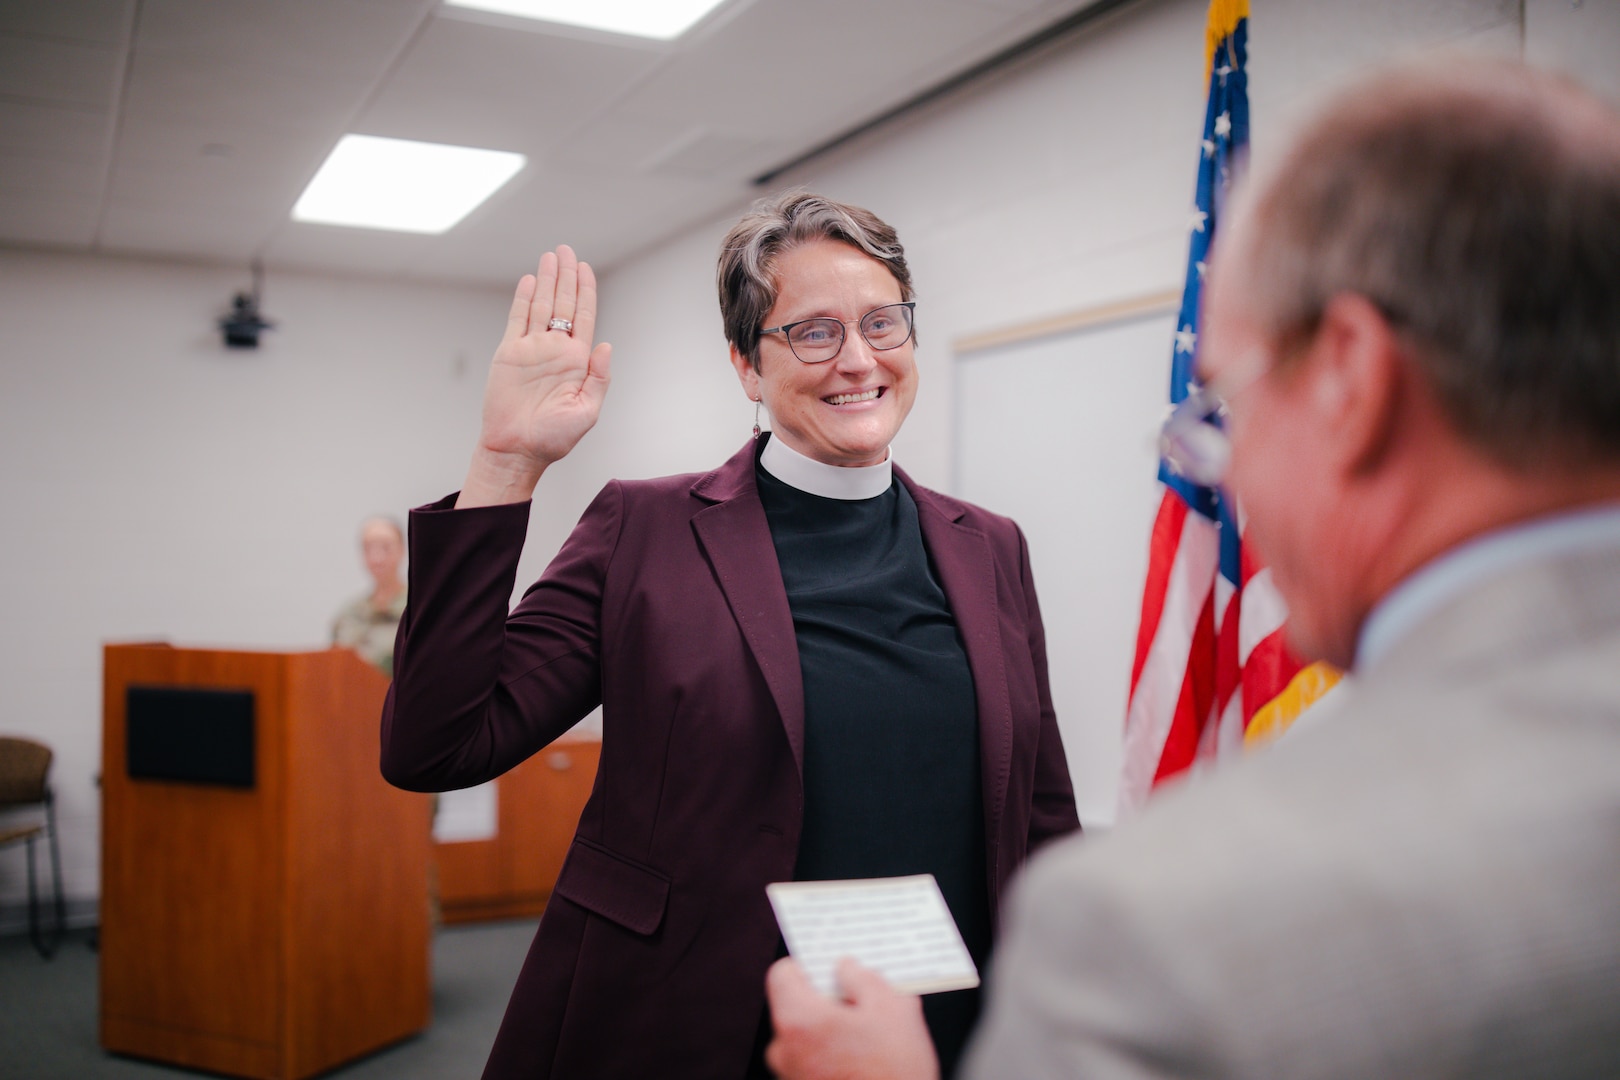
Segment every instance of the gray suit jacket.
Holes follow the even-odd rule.
[[[1330,719],[1222,772],[1163,793],[1140,819],[1103,838],[1065,841],[1035,860],[1016,889],[1011,919],[991,981],[990,1003],[965,1075],[988,1080],[1071,1077],[1488,1078],[1620,1076],[1620,548],[1519,566],[1436,611],[1373,670],[1362,672]]]

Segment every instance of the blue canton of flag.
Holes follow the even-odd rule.
[[[1162,464],[1158,474],[1164,490],[1153,531],[1126,722],[1119,811],[1127,816],[1142,805],[1154,786],[1197,763],[1243,752],[1245,746],[1283,732],[1302,711],[1331,690],[1339,674],[1321,664],[1305,666],[1286,647],[1284,625],[1288,611],[1267,570],[1243,543],[1234,503],[1219,490],[1197,486]],[[1248,0],[1211,0],[1206,29],[1207,98],[1183,295],[1172,347],[1171,406],[1183,401],[1195,386],[1200,301],[1212,244],[1225,209],[1227,194],[1248,147],[1247,50]]]
[[[1216,45],[1210,61],[1207,104],[1200,146],[1195,205],[1191,217],[1188,259],[1173,348],[1170,399],[1172,407],[1184,399],[1196,383],[1198,313],[1211,245],[1223,213],[1230,184],[1249,143],[1249,110],[1247,90],[1247,18],[1242,19]],[[1226,526],[1222,531],[1221,572],[1233,584],[1239,580],[1237,529],[1229,508],[1216,489],[1195,486],[1161,463],[1159,479],[1179,494],[1193,510]]]

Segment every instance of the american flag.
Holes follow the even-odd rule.
[[[1127,712],[1120,805],[1122,819],[1141,807],[1155,785],[1202,761],[1222,758],[1286,728],[1310,704],[1329,690],[1339,676],[1324,665],[1303,666],[1282,642],[1286,608],[1265,567],[1242,541],[1240,518],[1232,501],[1217,489],[1195,486],[1162,463],[1158,478],[1164,489],[1153,532]],[[1245,157],[1250,134],[1246,70],[1248,0],[1210,0],[1206,32],[1206,77],[1208,92],[1185,281],[1173,344],[1170,406],[1182,401],[1195,386],[1199,303],[1210,251],[1234,173]]]

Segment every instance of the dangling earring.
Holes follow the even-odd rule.
[[[752,433],[753,439],[757,440],[761,434],[760,419],[761,398],[755,398],[756,409]]]

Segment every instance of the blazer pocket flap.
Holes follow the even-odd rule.
[[[645,935],[653,933],[662,922],[670,888],[668,877],[651,868],[618,855],[591,841],[575,837],[554,888],[559,895],[634,932]]]

